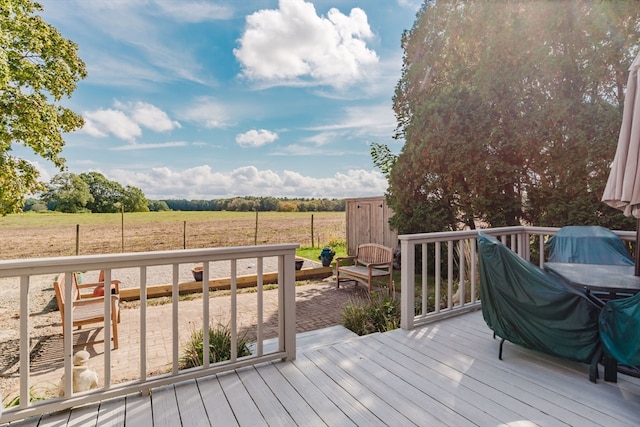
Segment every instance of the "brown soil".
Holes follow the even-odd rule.
[[[82,255],[127,252],[154,251],[193,248],[239,246],[263,244],[297,243],[303,246],[311,246],[310,218],[299,216],[289,217],[284,214],[282,216],[260,217],[256,239],[255,220],[250,218],[198,221],[190,221],[185,228],[184,221],[162,222],[137,222],[126,224],[123,231],[120,224],[82,225],[79,230],[78,243],[78,253]],[[68,226],[47,226],[29,228],[3,226],[0,238],[0,258],[7,259],[76,255],[76,228]],[[326,216],[318,215],[314,220],[314,246],[321,246],[335,240],[344,241],[346,234],[344,215],[334,215]]]

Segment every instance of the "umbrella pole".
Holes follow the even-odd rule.
[[[640,218],[637,219],[636,230],[636,235],[635,256],[635,276],[640,276]]]

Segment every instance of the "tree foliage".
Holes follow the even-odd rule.
[[[398,123],[396,137],[405,139],[405,146],[392,164],[389,174],[388,200],[395,213],[393,225],[404,233],[448,230],[462,227],[515,225],[527,222],[537,225],[558,226],[573,224],[594,224],[623,229],[634,225],[618,212],[600,202],[617,142],[628,68],[638,51],[640,10],[635,2],[565,1],[451,1],[427,1],[411,29],[403,35],[404,60],[402,74],[394,96],[394,108]]]
[[[68,213],[89,212],[87,205],[93,201],[93,197],[87,184],[80,176],[72,173],[63,173],[55,176],[46,186],[46,191],[42,196],[42,200],[48,204],[48,209]]]
[[[98,172],[90,172],[78,175],[70,173],[57,174],[46,186],[47,191],[42,194],[42,199],[54,210],[69,213],[83,212],[102,213],[114,213],[122,211],[128,212],[149,212],[149,203],[141,189],[131,186],[122,187],[119,183],[110,180]],[[165,210],[170,210],[164,203]]]
[[[117,182],[109,180],[105,176],[98,172],[94,171],[80,174],[80,178],[87,184],[93,199],[87,206],[90,211],[94,213],[112,213],[119,212],[121,209],[125,191],[122,185]]]
[[[245,196],[228,199],[200,200],[163,200],[170,210],[185,211],[256,211],[282,211],[282,204],[293,205],[286,208],[291,211],[310,212],[324,212],[345,211],[346,207],[346,203],[344,199],[297,199],[266,197]]]
[[[127,185],[124,189],[122,204],[124,208],[125,212],[150,212],[149,203],[141,189],[133,186]]]
[[[64,144],[62,133],[74,131],[83,125],[83,118],[58,103],[63,97],[70,97],[78,81],[86,76],[85,64],[77,55],[78,48],[76,44],[62,37],[60,33],[36,14],[43,7],[30,0],[0,0],[0,214],[4,215],[22,209],[27,195],[44,189],[44,184],[38,180],[39,174],[36,168],[28,161],[10,154],[15,143],[32,149],[34,153],[51,162],[60,170],[64,169],[65,160],[61,155]]]

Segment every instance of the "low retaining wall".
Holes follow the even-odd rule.
[[[296,281],[316,279],[322,279],[333,275],[333,267],[318,267],[299,270],[296,271]],[[162,285],[151,285],[147,287],[147,298],[152,298],[172,295],[172,284],[164,284]],[[179,284],[179,293],[184,294],[202,292],[202,282],[198,281],[184,282]],[[120,288],[120,298],[125,301],[134,300],[139,300],[140,296],[140,287]],[[253,287],[257,286],[257,275],[245,275],[236,277],[237,288],[243,288]],[[209,280],[209,290],[221,290],[230,289],[232,279],[228,278],[220,278]],[[269,284],[277,283],[277,272],[263,274],[263,284]]]

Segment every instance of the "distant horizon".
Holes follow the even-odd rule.
[[[264,0],[253,2],[148,0],[110,3],[100,2],[42,0],[42,18],[79,46],[79,55],[87,64],[88,78],[80,82],[72,98],[61,103],[85,117],[83,129],[64,136],[66,143],[62,156],[67,159],[68,173],[96,171],[121,184],[139,187],[149,200],[177,199],[200,200],[230,198],[252,193],[258,197],[332,198],[337,199],[384,195],[388,184],[383,174],[374,168],[369,146],[373,141],[387,145],[397,154],[405,142],[392,138],[397,124],[391,102],[401,72],[403,52],[401,48],[402,31],[411,29],[422,0],[371,0],[365,3],[354,0]],[[25,148],[16,147],[16,154],[32,162],[40,171],[43,182],[61,172]]]

